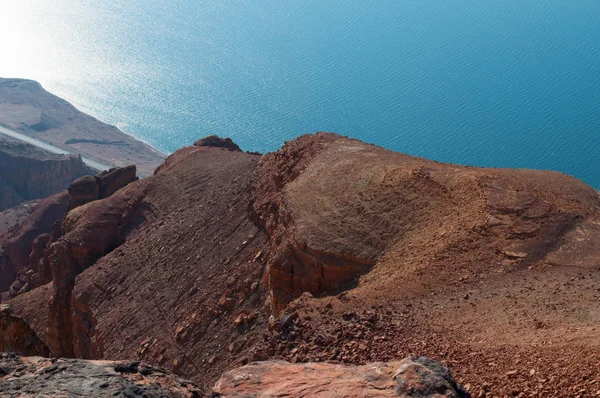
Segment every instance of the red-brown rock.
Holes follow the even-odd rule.
[[[89,358],[134,358],[158,363],[209,387],[223,371],[253,360],[275,358],[297,363],[332,361],[358,365],[422,354],[449,363],[460,381],[469,382],[480,396],[484,386],[498,396],[514,394],[513,388],[539,390],[542,396],[552,396],[562,378],[590,390],[600,376],[597,365],[600,355],[597,327],[600,245],[600,203],[597,191],[577,180],[555,172],[471,168],[439,163],[396,153],[331,134],[299,137],[277,152],[263,157],[207,146],[187,147],[171,155],[152,177],[129,185],[109,198],[91,202],[70,212],[46,253],[55,281],[10,300],[16,311],[52,350]],[[551,380],[550,388],[539,388],[542,379]]]
[[[463,388],[456,384],[447,368],[427,358],[412,358],[397,362],[368,364],[363,366],[351,366],[320,363],[293,364],[281,361],[257,362],[225,373],[216,384],[213,391],[216,396],[226,398],[249,398],[286,396],[291,398],[310,397],[334,398],[353,397],[421,397],[440,398],[444,397],[465,398],[470,396]]]
[[[85,176],[73,182],[69,188],[70,201],[68,209],[69,211],[84,204],[97,200],[107,198],[119,190],[138,179],[136,175],[136,166],[132,165],[124,167],[115,168],[102,172],[95,176]]]
[[[0,248],[0,292],[7,291],[15,281],[20,273],[29,266],[30,259],[30,255],[34,246],[34,241],[39,235],[51,232],[53,224],[63,218],[65,214],[69,200],[69,196],[65,191],[51,196],[45,199],[36,206],[30,216],[21,224],[14,227],[6,233]],[[14,294],[19,291],[25,281],[21,281],[12,289]]]
[[[221,138],[215,135],[211,135],[198,140],[194,144],[194,146],[201,147],[205,146],[208,147],[212,147],[228,149],[234,151],[241,151],[240,147],[231,140],[231,138]]]
[[[22,355],[48,356],[49,350],[25,321],[21,318],[15,315],[10,305],[0,304],[0,352],[10,352]]]
[[[68,191],[70,199],[68,207],[68,211],[85,204],[100,199],[100,195],[97,180],[95,177],[90,175],[91,176],[85,176],[74,181],[69,187]]]

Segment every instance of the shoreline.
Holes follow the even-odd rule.
[[[62,155],[75,155],[80,156],[83,162],[88,166],[99,171],[103,171],[108,170],[115,166],[103,164],[99,161],[77,153],[71,152],[66,149],[28,136],[1,125],[0,126],[0,134],[9,137],[14,140],[31,145],[39,149],[53,154]]]
[[[70,100],[62,96],[57,95],[50,91],[45,90],[54,95],[55,95],[64,100],[80,112],[85,114],[91,117],[97,121],[104,124],[110,125],[114,127],[119,130],[122,134],[126,135],[135,140],[139,141],[144,144],[151,148],[165,157],[165,158],[173,153],[167,153],[162,151],[157,148],[152,144],[148,142],[144,139],[136,136],[131,133],[127,132],[117,125],[104,120],[91,111],[86,110],[81,107]],[[43,85],[41,87],[45,89]]]
[[[24,141],[23,137],[29,137],[40,142],[36,146],[41,147],[45,144],[87,157],[95,163],[93,167],[109,165],[120,167],[135,164],[141,177],[150,176],[169,154],[165,153],[143,140],[82,110],[71,102],[46,90],[40,82],[34,80],[19,78],[0,78],[0,125],[22,136],[19,140]]]
[[[42,82],[31,78],[11,77],[0,77],[0,80],[19,80],[25,82],[34,82],[40,85],[41,88],[47,92],[65,101],[66,102],[78,111],[87,115],[101,123],[112,126],[119,130],[123,134],[148,146],[165,157],[169,156],[172,152],[168,153],[160,150],[146,140],[124,130],[120,127],[108,121],[104,120],[93,111],[89,110],[72,100],[67,98],[63,93],[56,93],[47,89]]]

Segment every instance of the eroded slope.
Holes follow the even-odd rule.
[[[204,146],[184,148],[168,158],[154,176],[131,184],[108,198],[76,208],[63,220],[63,236],[52,244],[53,283],[12,299],[13,306],[55,354],[94,358],[135,358],[157,363],[210,387],[222,371],[254,359],[282,358],[295,362],[327,360],[358,364],[374,361],[390,361],[412,355],[426,355],[449,364],[475,394],[566,394],[558,388],[563,377],[572,386],[591,389],[598,371],[578,364],[594,363],[600,342],[593,332],[600,325],[599,286],[600,209],[597,192],[578,180],[556,172],[472,168],[439,163],[392,152],[329,133],[299,137],[278,151],[261,157],[240,152],[232,144],[223,148]]]

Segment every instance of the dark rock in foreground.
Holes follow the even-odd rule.
[[[140,396],[147,397],[199,397],[203,396],[201,389],[191,382],[179,378],[160,368],[137,362],[90,361],[71,359],[50,359],[38,357],[20,357],[14,354],[0,354],[0,397],[28,397],[51,396],[128,397]]]
[[[247,398],[272,396],[299,397],[437,397],[448,397],[463,398],[470,397],[469,393],[456,383],[447,368],[437,362],[421,357],[405,359],[399,362],[381,363],[374,363],[363,366],[352,366],[318,363],[293,364],[281,361],[272,361],[255,363],[225,373],[214,387],[214,394],[219,397],[243,397]]]

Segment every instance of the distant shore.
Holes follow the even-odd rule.
[[[55,146],[17,132],[0,126],[0,135],[26,143],[54,154],[63,155],[73,154],[73,153]],[[112,166],[98,162],[83,155],[82,159],[85,164],[99,171],[109,170]]]
[[[28,142],[38,147],[51,146],[43,149],[56,153],[66,153],[81,154],[85,162],[95,168],[117,167],[135,164],[141,177],[152,175],[156,167],[162,163],[166,155],[148,144],[122,131],[116,127],[103,122],[94,117],[80,111],[68,102],[48,92],[37,82],[25,79],[10,79],[0,78],[0,126],[5,128],[4,135],[13,135],[13,138]]]

